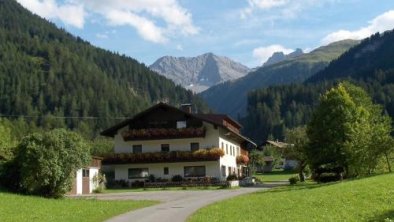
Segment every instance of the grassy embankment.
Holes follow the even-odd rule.
[[[201,209],[190,218],[188,222],[211,221],[325,221],[394,221],[394,174],[386,174],[367,178],[327,184],[302,184],[277,188],[269,191],[255,193],[241,196],[220,202]]]
[[[18,195],[0,191],[0,221],[4,222],[13,221],[38,221],[42,222],[49,221],[103,221],[111,217],[136,209],[153,205],[158,202],[150,201],[107,201],[91,199],[72,199],[68,198],[60,199],[48,199],[39,197]]]

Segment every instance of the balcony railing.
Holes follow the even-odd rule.
[[[137,129],[133,129],[126,131],[122,133],[123,138],[125,141],[136,140],[146,140],[169,139],[188,138],[205,137],[205,132],[206,132],[205,128],[201,127],[199,128],[183,128],[179,129],[173,128],[168,129],[164,128],[159,128]]]
[[[182,151],[160,152],[136,153],[123,153],[113,154],[108,156],[103,159],[103,164],[117,164],[140,163],[152,163],[175,162],[184,162],[207,161],[213,161],[217,160],[224,155],[223,149],[217,148],[211,148],[209,149],[201,149],[193,152],[189,151]]]

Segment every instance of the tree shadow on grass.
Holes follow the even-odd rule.
[[[299,190],[307,190],[325,187],[341,183],[342,182],[331,182],[329,183],[299,183],[296,185],[292,185],[280,186],[276,187],[273,189],[271,189],[260,192],[258,193],[275,193],[292,191]]]
[[[368,220],[370,222],[374,222],[379,221],[383,222],[388,221],[386,222],[393,221],[394,221],[394,210],[389,210],[382,213],[383,214],[376,215]]]

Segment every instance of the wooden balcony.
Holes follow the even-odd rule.
[[[176,162],[185,162],[208,161],[214,161],[219,160],[220,157],[224,155],[223,149],[218,148],[213,148],[209,149],[201,149],[193,152],[189,151],[181,151],[161,152],[135,153],[123,153],[113,154],[108,156],[104,158],[103,163],[108,165],[113,164],[122,164],[145,163],[153,163]]]
[[[123,138],[125,141],[138,140],[151,140],[168,139],[191,138],[201,137],[205,137],[206,130],[202,127],[198,128],[183,128],[179,129],[173,128],[159,128],[137,129],[133,129],[126,131],[122,133]]]

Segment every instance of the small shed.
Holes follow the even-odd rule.
[[[76,176],[73,183],[72,190],[68,194],[75,195],[88,194],[92,193],[94,189],[95,189],[100,185],[96,182],[95,182],[93,178],[99,174],[99,171],[101,167],[101,163],[103,158],[95,156],[93,156],[92,159],[91,163],[87,167],[77,170],[76,175],[75,173]]]

